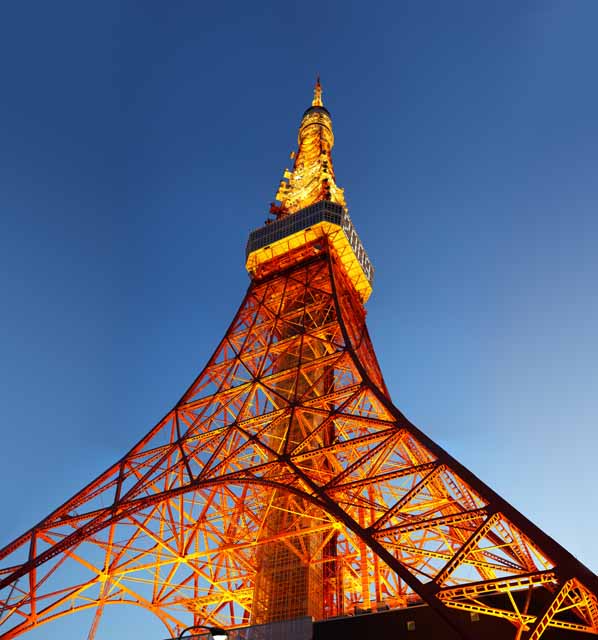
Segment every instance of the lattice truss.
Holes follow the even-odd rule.
[[[206,367],[177,404],[127,455],[45,519],[1,551],[0,631],[4,639],[13,638],[36,626],[78,611],[95,608],[91,637],[107,604],[134,604],[154,612],[172,635],[188,623],[218,624],[229,628],[297,613],[296,606],[322,619],[382,603],[398,607],[423,599],[458,630],[463,610],[505,618],[512,623],[512,637],[537,639],[547,627],[598,633],[597,578],[409,423],[391,404],[365,325],[363,306],[327,251],[318,246],[315,256],[251,286],[226,334]]]

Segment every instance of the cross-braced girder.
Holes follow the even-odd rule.
[[[80,610],[97,609],[91,636],[108,604],[134,604],[155,613],[171,633],[194,622],[232,627],[309,612],[321,619],[384,603],[397,607],[424,600],[465,638],[473,637],[456,612],[467,611],[501,617],[512,623],[513,637],[537,640],[547,628],[598,634],[597,578],[410,423],[391,403],[366,328],[363,306],[328,247],[319,242],[298,264],[253,282],[223,340],[205,368],[173,409],[123,458],[49,516],[0,552],[0,638],[11,639],[37,626]]]

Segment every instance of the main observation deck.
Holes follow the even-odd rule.
[[[346,209],[339,204],[329,201],[321,201],[285,216],[251,232],[246,245],[246,267],[251,276],[256,276],[273,260],[322,238],[326,238],[364,304],[371,294],[374,272],[373,267]]]

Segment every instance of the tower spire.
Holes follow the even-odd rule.
[[[322,94],[322,88],[319,74],[318,74],[314,90],[314,97],[312,102],[312,106],[317,107],[323,107]]]
[[[293,171],[285,170],[276,195],[276,200],[280,201],[280,205],[274,204],[271,211],[279,218],[296,212],[320,201],[329,201],[346,207],[343,189],[337,186],[333,167],[331,152],[334,142],[331,117],[329,112],[322,104],[322,85],[318,74],[315,86],[312,104],[305,112],[301,121],[298,137],[298,150],[292,154],[294,161]]]

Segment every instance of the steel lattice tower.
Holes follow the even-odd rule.
[[[319,80],[313,102],[302,118],[293,170],[286,172],[271,210],[276,218],[249,235],[246,264],[252,281],[235,317],[207,365],[173,409],[116,464],[0,552],[0,637],[7,640],[62,616],[93,607],[95,615],[89,637],[93,638],[105,606],[121,603],[144,607],[157,615],[171,634],[193,622],[232,627],[309,615],[321,620],[381,602],[396,608],[423,600],[464,638],[476,638],[473,628],[464,626],[459,610],[503,618],[512,623],[505,638],[538,640],[546,629],[560,630],[558,637],[573,637],[572,631],[598,635],[598,577],[415,427],[392,405],[366,328],[364,305],[371,291],[373,270],[347,212],[343,191],[336,185],[331,156],[334,141],[330,113],[323,107]]]

